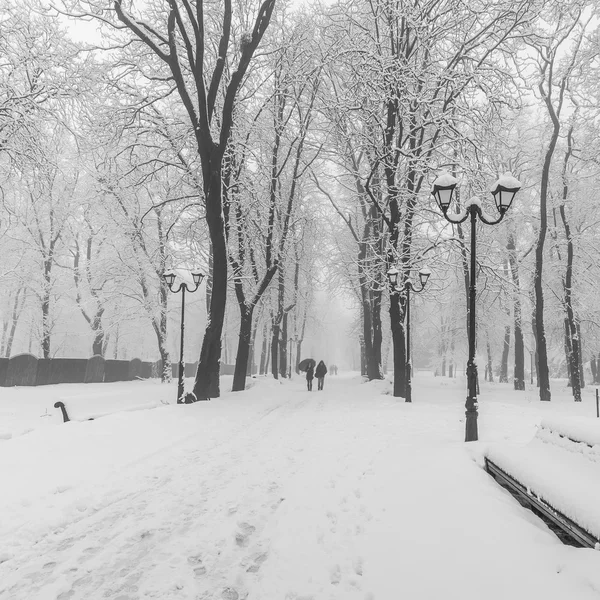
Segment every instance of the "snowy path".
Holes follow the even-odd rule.
[[[3,542],[0,557],[0,598],[9,600],[135,600],[145,598],[200,600],[321,600],[469,599],[570,598],[581,600],[600,598],[599,553],[562,547],[546,529],[524,511],[483,472],[477,462],[477,446],[460,444],[462,425],[456,403],[432,406],[400,403],[371,386],[344,379],[328,378],[325,391],[308,393],[297,379],[262,398],[258,389],[187,407],[166,407],[161,418],[180,424],[180,434],[171,434],[160,452],[146,450],[110,469],[101,469],[76,485],[41,495],[29,510],[42,516],[28,521],[27,505],[14,504],[11,523],[0,521]],[[142,413],[124,414],[94,422],[73,424],[72,431],[83,432],[92,443],[109,435],[115,448],[127,445],[127,427],[115,430],[115,424],[150,428]],[[57,438],[67,430],[56,429],[46,435]],[[483,591],[480,581],[495,582]],[[65,498],[56,505],[54,496]]]

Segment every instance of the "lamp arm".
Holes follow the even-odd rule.
[[[178,288],[176,289],[169,285],[168,287],[172,293],[178,293],[183,289],[181,288],[185,288],[186,291],[190,293],[194,293],[200,286],[200,284],[196,284],[194,288],[192,289],[190,288],[186,282],[181,282]]]
[[[452,216],[448,214],[447,210],[443,212],[443,215],[446,220],[451,223],[456,224],[460,224],[466,221],[469,215],[469,210],[468,208],[464,216],[460,218],[452,218]]]
[[[494,220],[491,220],[485,217],[483,212],[480,206],[475,205],[471,205],[471,210],[475,210],[479,218],[484,224],[489,225],[494,225],[500,223],[503,219],[507,211],[507,210],[500,211],[500,215],[498,219]]]
[[[425,288],[424,284],[423,286],[422,284],[420,288],[416,288],[414,283],[410,280],[407,280],[405,285],[405,289],[409,289],[414,292],[418,293],[422,292]]]

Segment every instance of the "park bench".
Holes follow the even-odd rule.
[[[54,403],[54,407],[61,411],[63,422],[93,420],[119,412],[130,411],[145,410],[164,405],[162,403],[152,402],[142,402],[138,399],[131,399],[131,395],[125,392],[117,394],[113,393],[109,394],[104,393],[78,396],[74,395],[62,397]]]
[[[567,418],[545,418],[532,441],[526,446],[518,447],[498,444],[488,447],[484,453],[485,467],[490,475],[517,498],[522,505],[530,509],[548,523],[563,541],[576,546],[600,549],[600,420],[583,417]]]

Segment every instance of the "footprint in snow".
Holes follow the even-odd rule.
[[[200,556],[190,556],[187,560],[190,565],[192,566],[193,570],[195,576],[198,577],[202,576],[206,574],[206,568],[203,564]]]
[[[69,549],[74,546],[75,542],[74,538],[70,537],[60,542],[57,546],[57,550],[59,551],[63,551]]]
[[[332,585],[336,585],[340,583],[341,579],[341,571],[340,566],[336,564],[330,571],[330,581]]]
[[[363,574],[363,561],[362,557],[356,557],[354,561],[354,571],[358,576],[362,576]]]
[[[332,533],[336,533],[337,529],[336,524],[337,526],[337,518],[336,514],[331,511],[327,511],[326,515],[330,523],[330,530]]]
[[[268,556],[268,553],[264,552],[262,553],[258,553],[253,555],[249,557],[252,562],[245,572],[254,573],[258,572],[264,562],[265,562]],[[246,564],[242,563],[242,566],[245,567],[247,563]]]
[[[249,541],[249,537],[254,533],[256,527],[244,522],[239,524],[239,530],[236,534],[235,539],[237,545],[241,547],[246,547]]]

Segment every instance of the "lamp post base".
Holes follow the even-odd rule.
[[[477,423],[478,417],[477,388],[477,365],[473,362],[469,362],[467,366],[467,376],[468,394],[465,405],[466,410],[465,414],[466,418],[465,427],[465,442],[476,441],[478,440],[478,427]]]
[[[406,389],[405,402],[411,403],[412,401],[412,392],[411,369],[411,365],[407,363],[406,370]]]
[[[178,379],[177,400],[177,404],[184,403],[184,365],[182,361],[180,361],[178,367]]]

